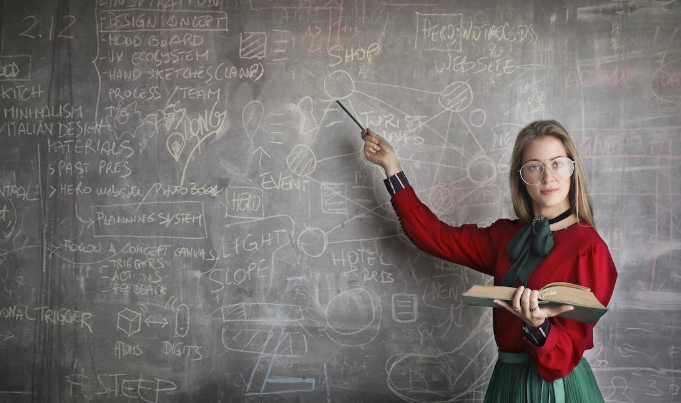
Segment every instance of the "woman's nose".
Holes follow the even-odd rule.
[[[555,175],[552,170],[548,167],[545,166],[543,170],[542,177],[542,183],[547,183],[551,181],[556,180]]]

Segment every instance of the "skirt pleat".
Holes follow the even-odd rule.
[[[596,403],[603,402],[603,398],[592,371],[587,361],[583,358],[575,369],[565,377],[553,382],[546,382],[540,377],[526,354],[513,354],[500,352],[500,356],[495,366],[485,397],[484,403]]]

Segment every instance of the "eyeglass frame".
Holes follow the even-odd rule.
[[[542,167],[542,175],[540,178],[539,182],[535,184],[531,184],[526,181],[523,177],[522,173],[522,169],[529,164],[533,162],[528,162],[522,165],[518,171],[519,175],[524,183],[529,186],[537,186],[541,184],[547,167],[552,174],[553,174],[555,178],[561,180],[565,180],[571,178],[574,174],[576,164],[575,161],[568,157],[559,156],[552,159],[549,161],[554,161],[560,158],[568,159],[572,164],[572,170],[569,176],[565,178],[560,179],[556,177],[556,175],[551,167],[538,160],[533,160],[539,163]]]

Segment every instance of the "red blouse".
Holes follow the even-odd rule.
[[[513,263],[507,252],[507,245],[524,225],[518,220],[498,220],[486,229],[473,224],[454,227],[440,221],[428,207],[420,201],[411,187],[407,187],[394,194],[392,202],[406,233],[418,248],[436,257],[456,263],[493,276],[495,285],[500,285],[506,273]],[[573,283],[589,287],[601,303],[607,306],[612,294],[617,276],[616,269],[606,244],[591,226],[579,223],[553,233],[554,247],[550,254],[539,263],[530,277],[527,287],[531,289],[539,289],[548,283],[560,281]],[[539,374],[544,380],[551,382],[567,375],[579,364],[585,350],[593,347],[593,325],[559,317],[550,318],[551,329],[543,346],[538,347],[524,337],[521,318],[503,309],[493,309],[493,319],[495,340],[500,351],[515,353],[527,352]]]

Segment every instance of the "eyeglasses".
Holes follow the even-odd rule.
[[[541,183],[545,170],[545,166],[546,166],[556,179],[561,180],[570,178],[574,172],[574,163],[570,158],[564,157],[559,157],[552,160],[548,166],[540,162],[536,161],[529,162],[520,168],[519,173],[523,182],[529,185],[537,185]]]

